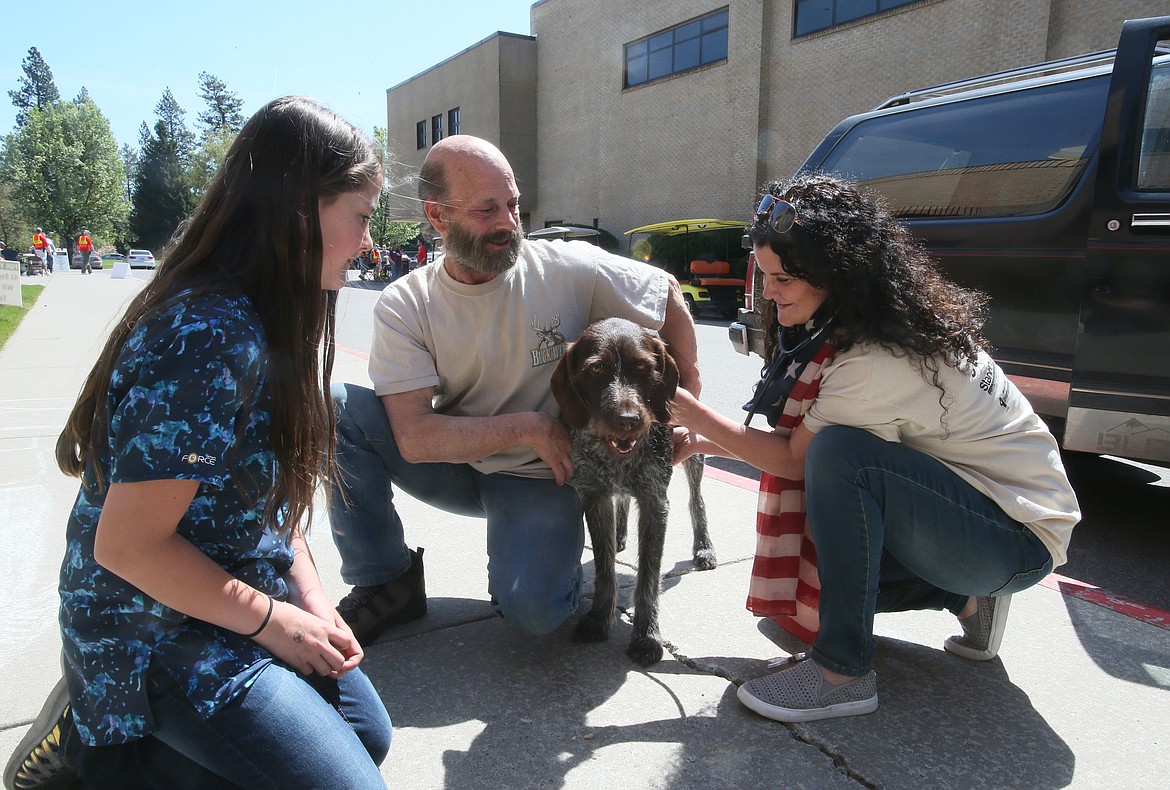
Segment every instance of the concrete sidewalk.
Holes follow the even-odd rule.
[[[1053,583],[1016,595],[999,659],[984,663],[963,661],[942,651],[942,641],[958,624],[946,613],[922,612],[877,617],[880,709],[868,716],[795,725],[772,723],[744,709],[735,698],[735,685],[763,672],[766,660],[804,647],[743,608],[754,543],[755,493],[739,480],[713,472],[704,485],[720,567],[701,573],[691,567],[685,484],[680,474],[672,485],[673,518],[664,559],[662,629],[670,650],[665,660],[644,671],[623,655],[631,626],[624,616],[608,643],[583,645],[570,641],[572,622],[542,638],[523,636],[489,613],[484,532],[480,521],[443,514],[399,495],[410,543],[425,546],[429,613],[369,648],[364,667],[381,693],[395,724],[395,741],[381,772],[391,788],[594,788],[616,783],[635,788],[924,788],[1165,788],[1170,759],[1170,631],[1061,593]],[[59,675],[56,580],[65,523],[77,485],[57,471],[52,457],[55,440],[112,321],[142,284],[136,279],[113,280],[106,269],[88,277],[72,272],[54,274],[35,308],[0,354],[0,559],[0,594],[7,603],[0,618],[0,750],[6,760]],[[327,588],[335,599],[345,593],[327,523],[317,523],[309,536]],[[357,354],[338,354],[336,379],[367,383],[365,360]],[[635,546],[620,555],[625,606],[634,578]]]

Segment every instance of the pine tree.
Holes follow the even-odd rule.
[[[188,176],[188,166],[193,150],[193,136],[183,123],[184,111],[179,107],[168,87],[156,108],[157,119],[152,133],[144,124],[140,133],[140,156],[134,178],[133,208],[130,221],[131,235],[138,243],[156,250],[165,246],[179,225],[195,207],[195,198]]]
[[[23,75],[18,89],[9,91],[8,94],[17,110],[16,124],[19,129],[25,125],[28,115],[34,108],[44,110],[59,103],[61,99],[51,70],[35,46],[30,48],[27,56],[22,62]]]
[[[139,161],[139,151],[128,144],[123,144],[120,149],[120,153],[123,164],[124,184],[125,196],[128,203],[132,200],[134,179],[137,172]]]
[[[197,116],[197,121],[202,125],[205,135],[213,135],[228,129],[233,135],[239,132],[245,121],[242,111],[243,102],[235,93],[228,90],[226,84],[217,77],[207,72],[201,72],[198,78],[202,97],[208,108]]]
[[[173,143],[183,165],[185,166],[194,148],[195,140],[194,134],[186,127],[185,120],[186,111],[182,109],[167,86],[155,110],[160,123],[165,127],[167,139]],[[158,123],[154,130],[158,131]]]
[[[202,128],[198,147],[193,153],[189,166],[189,180],[197,197],[201,197],[203,192],[215,173],[245,121],[241,111],[243,103],[234,93],[228,90],[224,82],[208,72],[200,72],[199,77],[201,95],[206,105],[206,110],[198,115],[197,121]]]

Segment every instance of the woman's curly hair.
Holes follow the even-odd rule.
[[[779,256],[786,273],[827,291],[826,307],[835,314],[833,344],[844,351],[857,342],[874,342],[930,371],[933,384],[941,390],[938,377],[939,363],[956,367],[990,348],[981,331],[987,299],[984,294],[963,288],[944,278],[926,251],[876,196],[848,181],[822,173],[801,173],[786,181],[768,182],[760,194],[770,194],[794,206],[797,224],[783,236],[754,216],[747,232],[757,246],[769,245]],[[774,308],[765,314],[767,336],[772,338],[778,330]]]

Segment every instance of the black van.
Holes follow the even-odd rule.
[[[1064,421],[1063,446],[1067,449],[1170,462],[1170,17],[1126,21],[1116,49],[925,89],[893,97],[874,110],[840,122],[810,155],[801,169],[832,172],[877,190],[934,255],[950,278],[991,296],[986,332],[998,361],[1042,415]],[[729,332],[737,351],[763,353],[760,314],[744,310]],[[755,275],[755,307],[761,307],[759,274]]]

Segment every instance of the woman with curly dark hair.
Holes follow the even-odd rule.
[[[972,660],[989,660],[998,653],[1011,594],[1033,585],[1064,561],[1071,531],[1081,516],[1053,436],[990,356],[981,329],[985,298],[945,280],[921,246],[875,198],[833,175],[802,174],[788,181],[768,183],[749,229],[771,316],[769,363],[747,410],[764,415],[774,430],[766,432],[730,421],[680,390],[675,400],[676,462],[696,452],[739,458],[762,470],[757,556],[748,604],[755,613],[772,618],[813,647],[780,670],[741,685],[738,698],[757,713],[781,721],[803,721],[868,713],[878,708],[872,620],[876,612],[943,608],[958,616],[963,632],[944,640],[945,650]]]

